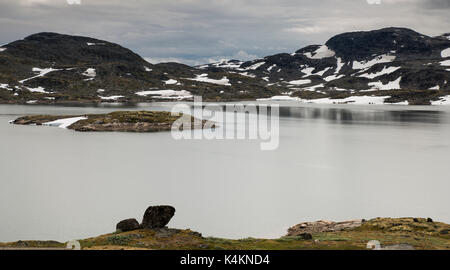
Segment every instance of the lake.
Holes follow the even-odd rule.
[[[177,211],[169,226],[177,228],[190,228],[207,236],[234,238],[259,237],[279,237],[285,234],[288,227],[303,222],[323,219],[336,221],[360,218],[421,216],[449,223],[450,187],[449,159],[450,149],[450,107],[420,107],[377,105],[368,106],[348,105],[318,105],[283,102],[280,111],[280,144],[276,151],[260,151],[260,141],[242,140],[174,140],[170,133],[83,133],[52,127],[15,126],[7,122],[21,116],[31,114],[71,114],[100,113],[118,110],[171,110],[172,103],[141,104],[137,107],[113,106],[89,107],[0,105],[0,242],[23,240],[54,240],[63,241],[86,238],[115,231],[115,224],[125,218],[137,218],[140,222],[146,208],[151,205],[173,205]]]

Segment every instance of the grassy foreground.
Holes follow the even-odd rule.
[[[334,232],[315,233],[312,240],[304,240],[300,237],[284,237],[277,239],[260,239],[250,238],[238,240],[233,240],[208,237],[203,237],[198,233],[188,230],[165,229],[159,230],[139,230],[123,233],[119,232],[86,239],[80,241],[82,249],[87,250],[361,250],[366,249],[367,242],[371,240],[379,240],[383,246],[401,244],[412,245],[415,249],[438,250],[450,250],[450,225],[438,222],[430,222],[425,219],[401,218],[377,218],[366,222],[362,226],[349,230]],[[66,244],[50,241],[20,241],[18,242],[0,244],[0,247],[19,247],[23,248],[42,247],[64,247]]]

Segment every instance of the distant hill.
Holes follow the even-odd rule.
[[[435,37],[430,37],[405,28],[387,28],[373,31],[345,33],[332,37],[323,45],[311,45],[290,54],[283,53],[245,62],[237,60],[231,60],[194,67],[176,63],[151,64],[130,50],[116,44],[92,38],[49,33],[39,33],[0,47],[0,103],[109,102],[115,101],[136,102],[156,100],[171,100],[190,99],[194,95],[200,95],[210,101],[251,100],[276,96],[286,96],[308,99],[331,97],[340,98],[355,95],[385,95],[394,96],[392,103],[407,100],[415,104],[427,104],[449,94],[450,90],[450,33]]]

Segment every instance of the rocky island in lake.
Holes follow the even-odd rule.
[[[106,114],[67,115],[33,115],[21,117],[11,122],[11,123],[19,125],[53,126],[85,132],[98,131],[140,132],[151,132],[170,131],[177,120],[183,117],[187,117],[187,119],[191,124],[190,129],[199,128],[215,128],[214,122],[197,120],[191,116],[181,114],[175,115],[169,112],[149,111],[119,111]],[[186,126],[180,126],[180,129],[186,129]],[[197,127],[196,122],[202,124]]]

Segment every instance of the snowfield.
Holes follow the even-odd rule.
[[[374,65],[381,63],[388,63],[393,62],[396,58],[396,56],[387,55],[385,54],[386,55],[381,55],[371,60],[367,61],[360,61],[362,62],[354,61],[353,64],[353,69],[357,70],[360,69],[364,69],[372,67]]]
[[[43,87],[39,86],[40,87],[33,88],[27,87],[27,90],[31,91],[30,92],[45,93],[51,93],[46,91],[45,90]]]
[[[450,60],[447,60],[440,62],[440,65],[445,66],[450,66]]]
[[[168,79],[170,80],[164,81],[166,85],[171,85],[179,83],[177,82],[179,81],[172,79]]]
[[[390,82],[386,84],[383,84],[381,81],[368,83],[369,86],[372,86],[372,88],[380,90],[392,90],[401,89],[400,85],[401,79],[403,77],[399,77],[397,80]]]
[[[11,91],[14,90],[9,87],[9,84],[0,84],[0,89],[3,89]]]
[[[33,68],[32,71],[35,72],[39,72],[39,74],[35,76],[19,81],[21,84],[27,81],[40,77],[42,77],[51,72],[58,71],[59,71],[59,69],[47,68],[42,69],[40,68]]]
[[[370,79],[374,79],[374,78],[389,74],[390,74],[396,71],[402,67],[387,67],[385,66],[382,71],[375,73],[365,73],[361,75],[358,75],[358,77],[364,77]]]
[[[43,123],[44,126],[50,126],[62,128],[66,129],[67,128],[71,125],[81,120],[85,120],[88,118],[84,117],[75,117],[73,118],[69,118],[59,119],[51,122]]]
[[[0,52],[2,52],[6,50],[8,48],[0,48]]]
[[[448,96],[441,97],[441,99],[437,101],[432,101],[431,105],[450,105],[450,95],[446,95]]]
[[[305,80],[295,80],[288,82],[288,84],[295,85],[299,85],[310,84],[311,82],[311,80],[307,79]]]
[[[83,71],[82,75],[93,78],[96,77],[96,70],[93,68],[89,68],[84,72]]]
[[[176,90],[151,90],[149,91],[143,91],[135,93],[136,95],[143,96],[152,96],[153,98],[170,99],[178,99],[176,100],[189,99],[193,97],[193,96],[189,91],[183,90],[178,91]]]
[[[295,101],[304,103],[321,104],[345,104],[368,105],[380,105],[385,104],[384,101],[391,96],[356,96],[340,99],[332,99],[328,98],[314,99],[309,100],[296,97],[284,96],[274,96],[274,97],[263,99],[258,99],[258,101]],[[399,103],[400,105],[405,103]]]
[[[336,55],[336,53],[328,48],[326,45],[321,45],[317,50],[312,53],[304,53],[305,56],[311,59],[320,59],[332,57]]]
[[[124,96],[117,95],[115,96],[110,96],[106,97],[102,96],[98,96],[103,100],[117,100],[124,97]]]
[[[450,57],[450,48],[443,50],[441,53],[442,58],[445,58]]]
[[[213,79],[208,78],[208,74],[199,74],[201,75],[196,75],[196,78],[190,79],[187,80],[210,83],[214,84],[227,86],[231,86],[227,77],[223,77],[223,78],[219,80]]]

